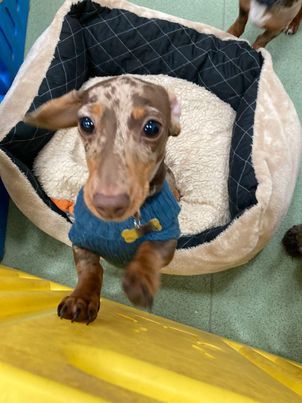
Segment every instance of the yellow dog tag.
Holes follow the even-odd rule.
[[[157,218],[153,218],[146,224],[130,229],[126,229],[121,232],[122,237],[126,243],[132,243],[136,241],[139,238],[149,232],[155,231],[157,232],[162,230],[162,227],[159,220]]]
[[[159,220],[156,218],[154,218],[150,220],[149,224],[151,224],[151,227],[152,225],[154,231],[161,231],[162,229],[162,227]]]
[[[133,228],[134,229],[126,229],[122,231],[121,235],[126,243],[132,243],[134,242],[140,237],[138,233],[137,229]]]

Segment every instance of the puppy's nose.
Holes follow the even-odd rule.
[[[125,193],[112,196],[108,196],[101,193],[96,193],[93,197],[93,203],[96,208],[100,214],[107,218],[113,218],[122,216],[125,212],[129,206],[130,202],[129,196]]]

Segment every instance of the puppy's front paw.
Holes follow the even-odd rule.
[[[135,305],[140,306],[146,308],[152,308],[154,296],[159,286],[159,274],[152,271],[152,269],[149,271],[145,269],[141,270],[139,266],[135,262],[127,268],[124,278],[123,283],[123,288],[130,301]]]
[[[58,316],[62,319],[68,319],[72,321],[81,322],[85,322],[88,324],[95,320],[97,316],[100,306],[100,295],[96,294],[88,295],[72,294],[64,298],[58,306],[57,310]]]
[[[286,232],[283,238],[282,242],[288,254],[294,257],[302,257],[302,225],[295,225]]]

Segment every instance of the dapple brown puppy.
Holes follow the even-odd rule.
[[[258,36],[253,46],[256,49],[264,47],[275,37],[284,30],[288,34],[293,34],[297,32],[302,16],[302,0],[239,0],[239,16],[232,26],[228,30],[228,32],[238,37],[242,35],[245,29],[246,24],[249,18],[256,26],[265,29],[264,33]]]
[[[25,122],[34,126],[53,130],[77,126],[84,145],[89,173],[83,192],[83,199],[90,213],[104,222],[122,222],[130,217],[136,217],[146,200],[160,193],[166,177],[166,168],[164,163],[166,144],[169,136],[177,136],[180,131],[180,108],[175,96],[168,93],[163,87],[129,76],[120,76],[99,83],[83,91],[73,91],[59,98],[51,100],[24,118]],[[153,298],[159,286],[160,270],[170,262],[176,249],[177,239],[170,239],[162,241],[143,241],[139,246],[134,257],[126,267],[123,284],[124,291],[134,304],[147,307],[152,305]],[[73,253],[78,275],[78,282],[74,291],[62,301],[58,308],[58,315],[63,318],[90,323],[96,318],[100,305],[100,296],[103,278],[103,269],[100,263],[100,255],[94,251],[73,244]],[[137,230],[137,234],[148,232],[153,224],[148,223]],[[81,229],[85,234],[85,226]]]

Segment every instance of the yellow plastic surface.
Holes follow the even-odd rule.
[[[1,266],[0,275],[0,402],[100,402],[104,401],[125,402],[147,402],[154,401],[177,402],[231,402],[302,402],[302,365],[272,355],[141,311],[106,300],[102,300],[100,315],[96,321],[88,326],[59,319],[56,315],[56,307],[62,297],[69,292],[68,288]]]

